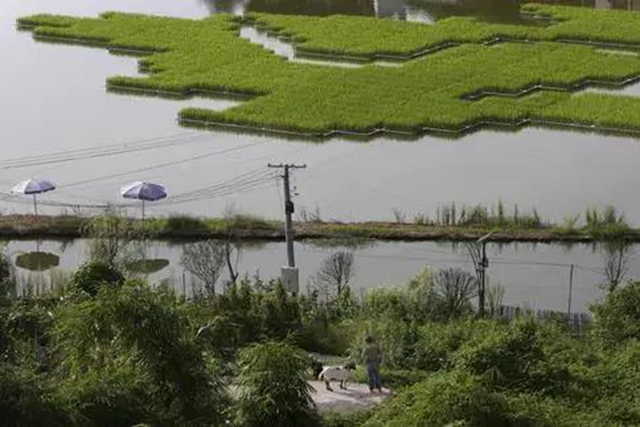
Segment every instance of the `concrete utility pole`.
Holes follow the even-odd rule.
[[[480,317],[484,317],[485,313],[485,301],[486,279],[486,269],[488,268],[489,264],[486,251],[486,244],[493,233],[490,233],[483,236],[475,242],[471,243],[467,245],[471,258],[474,263],[478,280],[478,313]]]
[[[572,290],[573,286],[574,268],[574,264],[570,265],[569,286],[568,304],[567,311],[567,316],[568,322],[570,322],[572,303]]]
[[[283,286],[294,295],[298,292],[298,270],[295,265],[294,244],[294,239],[292,225],[292,215],[294,212],[294,204],[291,199],[290,182],[290,170],[306,168],[306,164],[301,165],[291,164],[268,164],[268,168],[275,168],[283,170],[284,190],[285,226],[285,237],[287,249],[287,256],[288,266],[282,268],[281,275]]]

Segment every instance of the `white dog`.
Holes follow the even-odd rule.
[[[349,363],[343,366],[330,366],[324,367],[318,376],[318,379],[325,382],[328,391],[333,391],[330,384],[331,381],[340,381],[339,387],[346,390],[346,387],[349,380],[351,371],[355,369],[355,363]]]

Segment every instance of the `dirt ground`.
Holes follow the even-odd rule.
[[[381,403],[385,399],[391,395],[391,390],[383,388],[383,394],[371,394],[366,384],[358,383],[351,383],[347,385],[347,390],[340,389],[337,383],[332,384],[333,391],[326,390],[325,384],[320,381],[309,381],[310,385],[314,388],[313,399],[317,406],[320,412],[336,412],[343,413],[354,412],[370,408]]]

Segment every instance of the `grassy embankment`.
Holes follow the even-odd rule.
[[[328,136],[335,130],[363,134],[373,134],[381,130],[411,135],[425,131],[440,132],[458,132],[472,130],[479,125],[520,125],[530,123],[540,125],[578,127],[608,131],[640,131],[640,102],[637,98],[602,94],[571,95],[568,91],[588,81],[619,83],[640,76],[640,58],[636,55],[622,55],[586,46],[552,42],[564,38],[638,44],[640,37],[627,29],[639,25],[640,15],[615,12],[595,12],[569,8],[527,6],[528,10],[551,15],[559,22],[546,27],[538,26],[486,24],[471,18],[449,18],[430,26],[353,17],[307,18],[257,14],[258,23],[305,40],[299,47],[338,54],[406,53],[448,41],[465,44],[430,55],[397,68],[372,66],[350,69],[292,63],[237,36],[237,24],[232,17],[218,15],[198,21],[108,12],[98,19],[40,15],[20,19],[18,24],[31,28],[36,37],[101,45],[113,49],[144,51],[149,53],[139,63],[148,76],[141,77],[116,76],[108,79],[108,87],[187,95],[198,93],[232,93],[254,95],[252,99],[222,112],[193,108],[182,110],[179,117],[184,124],[207,124],[286,132],[296,132],[309,136]],[[473,101],[465,100],[467,96],[489,91],[513,94],[539,85],[556,89],[518,98],[492,96]],[[540,40],[540,43],[507,43],[491,46],[477,43],[495,37]],[[339,44],[338,39],[349,40],[349,46]]]
[[[545,242],[549,241],[588,242],[622,237],[631,241],[640,241],[640,229],[631,228],[612,208],[601,213],[591,210],[587,211],[581,221],[578,215],[560,224],[555,224],[542,220],[536,212],[524,214],[514,211],[507,213],[500,203],[497,209],[490,210],[480,206],[458,209],[451,205],[440,208],[437,218],[431,219],[419,214],[412,222],[378,222],[344,223],[316,221],[296,222],[294,228],[298,239],[345,241],[352,239],[367,239],[421,241],[440,240],[459,241],[474,240],[490,232],[494,233],[491,240],[504,242],[517,241]],[[116,233],[128,233],[132,230],[145,232],[132,236],[166,239],[230,238],[237,239],[275,241],[284,240],[282,222],[245,215],[237,215],[231,219],[181,216],[147,219],[144,223],[136,219],[119,218],[129,222],[132,227],[116,227]],[[37,218],[30,216],[0,216],[0,238],[75,238],[84,236],[90,218],[63,215]],[[100,223],[93,218],[91,224]]]

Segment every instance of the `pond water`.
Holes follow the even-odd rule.
[[[575,264],[571,306],[573,312],[587,312],[590,304],[600,299],[603,293],[599,285],[604,279],[602,274],[603,258],[600,249],[591,245],[521,244],[497,245],[489,244],[487,248],[489,263],[488,275],[490,285],[500,284],[505,290],[503,303],[507,305],[563,311],[568,308],[570,265]],[[459,267],[472,273],[473,267],[464,245],[429,242],[410,243],[404,242],[382,242],[358,248],[329,247],[307,242],[296,244],[296,257],[300,269],[301,289],[304,290],[324,259],[338,250],[353,250],[355,257],[355,273],[350,284],[356,294],[361,294],[365,289],[383,286],[401,286],[427,266],[434,268]],[[81,239],[68,242],[52,241],[12,241],[7,243],[5,251],[17,265],[16,269],[20,294],[28,292],[30,287],[34,292],[64,283],[74,269],[85,261],[89,253],[89,241]],[[201,286],[197,279],[183,271],[180,261],[183,244],[160,242],[150,242],[130,252],[147,261],[147,274],[140,274],[154,284],[166,280],[181,294],[191,295],[193,289]],[[285,246],[280,243],[261,243],[247,246],[242,251],[239,264],[239,272],[253,276],[257,271],[263,279],[279,276],[279,266],[286,260]],[[632,253],[628,277],[640,277],[640,267],[635,247]],[[32,258],[32,263],[19,262],[25,258]],[[221,282],[228,276],[225,269]]]
[[[218,131],[197,131],[180,127],[176,121],[178,111],[188,105],[224,109],[240,101],[203,99],[175,100],[110,93],[105,90],[105,79],[114,74],[136,75],[136,58],[111,55],[102,49],[34,42],[30,33],[15,31],[16,17],[41,12],[91,16],[107,10],[116,10],[198,18],[216,12],[264,11],[314,14],[345,13],[396,17],[428,21],[452,14],[478,13],[490,19],[510,19],[518,5],[509,1],[349,1],[333,2],[326,0],[293,1],[115,0],[3,0],[0,4],[0,81],[5,82],[0,100],[2,139],[0,195],[4,195],[16,182],[31,177],[43,177],[58,182],[59,189],[40,198],[44,201],[83,205],[120,202],[119,187],[136,179],[165,183],[171,196],[220,183],[249,172],[266,169],[267,162],[305,162],[309,168],[295,173],[297,211],[318,211],[324,220],[392,220],[394,208],[405,212],[409,219],[419,213],[434,214],[437,207],[447,203],[492,205],[501,200],[510,205],[517,204],[521,210],[536,207],[543,217],[559,221],[590,206],[616,205],[633,223],[640,223],[640,206],[633,191],[640,180],[640,139],[530,128],[515,132],[483,131],[454,140],[426,136],[409,142],[379,138],[366,142],[335,139],[321,143]],[[189,213],[197,215],[218,215],[231,205],[237,210],[275,218],[282,214],[281,185],[275,179],[266,180],[258,186],[251,185],[234,192],[207,192],[203,197],[148,207],[152,214]],[[7,160],[151,139],[163,137],[170,142],[142,150],[92,158],[82,157],[63,163],[10,164]],[[30,200],[2,197],[0,208],[2,213],[29,212]],[[635,9],[637,2],[597,2],[584,2],[585,6]],[[53,214],[61,209],[43,205],[40,211]]]

